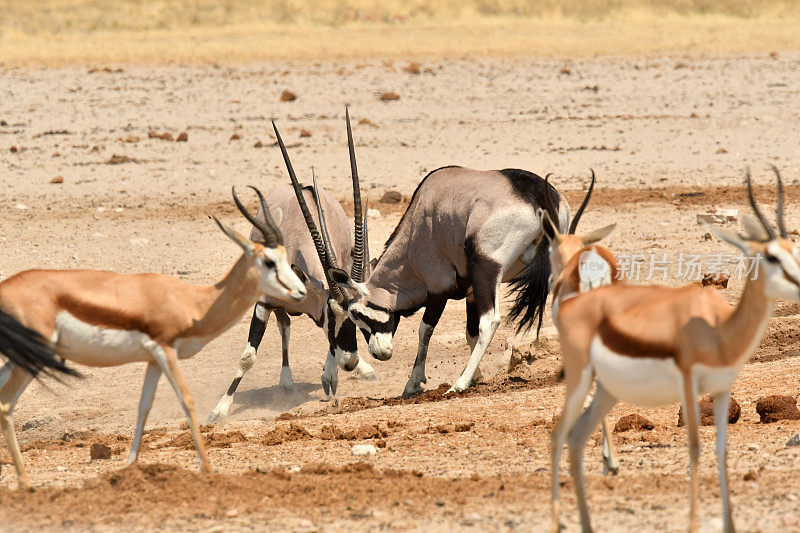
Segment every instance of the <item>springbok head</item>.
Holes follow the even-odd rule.
[[[273,121],[273,127],[302,213],[312,238],[326,278],[327,288],[320,296],[327,304],[325,308],[328,339],[336,357],[347,371],[354,369],[358,362],[357,349],[356,326],[350,318],[348,312],[348,305],[351,300],[345,292],[331,277],[331,270],[339,270],[339,263],[331,244],[315,176],[313,176],[313,190],[321,231],[315,224],[291,163],[288,153],[276,126]],[[350,277],[361,282],[369,273],[369,258],[367,236],[366,209],[362,207],[359,182],[349,115],[349,110],[346,110],[347,133],[354,201],[354,244]],[[306,282],[308,287],[313,290],[320,290],[298,267],[292,267]]]
[[[542,212],[543,231],[550,242],[550,259],[553,270],[552,276],[556,278],[563,270],[565,266],[576,253],[586,246],[596,243],[609,235],[615,227],[615,223],[583,235],[576,235],[575,231],[583,213],[590,199],[596,180],[594,172],[591,168],[591,182],[584,199],[572,220],[566,233],[560,233],[558,224],[553,221],[552,216],[558,212],[552,204],[550,194],[545,195],[546,205]],[[544,180],[548,181],[549,173]]]
[[[283,214],[278,210],[273,218],[268,209],[263,195],[257,188],[250,186],[258,194],[265,217],[265,222],[261,222],[244,207],[236,194],[235,187],[232,187],[232,195],[235,203],[240,212],[263,234],[265,240],[263,244],[251,241],[232,228],[228,226],[212,215],[213,219],[224,233],[244,250],[244,258],[248,263],[248,269],[256,269],[259,282],[259,290],[268,296],[287,301],[291,300],[298,301],[303,300],[307,294],[304,284],[293,271],[289,264],[285,249],[283,245],[283,237],[279,228]]]
[[[755,201],[749,167],[746,172],[746,182],[749,202],[755,216],[743,215],[741,219],[746,235],[740,235],[735,232],[707,225],[709,231],[722,240],[738,248],[747,256],[756,261],[752,273],[765,281],[765,293],[772,298],[783,298],[800,302],[800,252],[788,238],[784,217],[784,188],[779,170],[773,164],[772,168],[777,178],[777,191],[778,195],[776,211],[777,233],[770,224]]]

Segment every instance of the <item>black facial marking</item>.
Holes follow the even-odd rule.
[[[381,311],[388,314],[390,318],[388,322],[381,322],[374,319],[355,309],[350,310],[353,317],[363,324],[372,334],[383,333],[391,333],[393,334],[397,327],[397,323],[396,314],[389,310],[371,303],[368,303],[364,305],[371,309]]]
[[[336,330],[336,319],[332,311],[329,311],[328,332],[328,336],[330,344],[344,351],[352,353],[357,352],[357,347],[356,326],[349,318],[344,320],[338,332]]]

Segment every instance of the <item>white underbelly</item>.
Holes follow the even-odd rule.
[[[606,347],[596,336],[591,345],[591,361],[595,371],[597,381],[615,397],[622,401],[646,407],[653,407],[679,403],[681,399],[681,391],[683,384],[682,376],[673,359],[669,358],[631,357],[615,353]]]
[[[78,319],[66,311],[61,311],[56,318],[56,330],[57,340],[55,349],[60,356],[80,364],[91,366],[113,366],[133,362],[151,360],[151,356],[143,343],[151,339],[143,332],[105,328],[89,324]]]

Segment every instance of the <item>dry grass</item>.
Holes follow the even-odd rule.
[[[347,58],[486,55],[584,56],[597,54],[716,53],[757,52],[800,48],[800,1],[740,0],[564,0],[444,0],[436,2],[389,0],[269,0],[255,3],[247,0],[28,0],[1,0],[0,5],[0,60],[7,65],[51,65],[117,63],[171,63],[242,62],[300,58],[326,59]]]

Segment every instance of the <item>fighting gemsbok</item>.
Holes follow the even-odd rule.
[[[0,309],[50,342],[55,353],[64,359],[89,366],[105,367],[137,362],[147,362],[136,428],[128,463],[136,462],[144,425],[152,404],[157,384],[162,373],[167,376],[186,414],[202,470],[210,470],[206,453],[195,414],[194,400],[178,364],[178,360],[192,357],[206,344],[236,323],[240,316],[257,301],[262,293],[288,300],[302,300],[306,295],[306,288],[288,264],[280,227],[281,214],[270,215],[257,189],[266,216],[262,223],[243,207],[233,190],[233,198],[242,214],[262,232],[265,238],[264,244],[254,243],[214,217],[217,224],[244,252],[224,278],[212,286],[202,287],[188,284],[174,277],[158,274],[121,274],[92,270],[30,270],[19,273],[0,283]],[[33,377],[22,365],[16,365],[13,358],[0,372],[0,418],[21,487],[30,487],[30,481],[24,469],[11,418],[15,403]]]
[[[740,250],[754,265],[748,277],[739,303],[734,308],[712,289],[693,286],[677,288],[619,283],[594,289],[562,302],[555,321],[560,334],[565,369],[566,399],[562,414],[552,434],[552,531],[559,531],[559,465],[562,446],[568,439],[571,473],[576,490],[582,530],[591,531],[582,470],[582,450],[593,429],[619,400],[638,405],[650,407],[681,403],[685,416],[690,462],[690,531],[697,531],[698,464],[700,455],[698,394],[713,394],[717,443],[716,447],[725,532],[734,531],[727,478],[727,455],[726,434],[730,390],[743,365],[749,359],[762,336],[777,297],[800,301],[800,253],[788,239],[783,216],[783,187],[778,169],[774,169],[778,181],[777,234],[761,212],[754,199],[749,171],[746,178],[749,201],[757,220],[747,216],[741,218],[747,236],[709,226],[709,231]],[[597,385],[590,407],[580,412],[593,380]]]
[[[354,280],[343,270],[331,269],[332,278],[349,294],[348,314],[365,335],[372,355],[381,361],[392,357],[392,339],[400,319],[426,307],[420,326],[417,358],[403,394],[418,394],[426,381],[425,365],[430,338],[448,300],[466,298],[466,336],[471,352],[468,364],[449,391],[463,391],[469,387],[500,321],[499,303],[501,282],[511,282],[516,297],[509,317],[517,320],[519,329],[528,328],[539,318],[539,327],[548,292],[549,264],[539,211],[544,208],[546,194],[557,211],[551,214],[565,230],[570,211],[566,200],[541,177],[523,170],[513,169],[482,171],[458,167],[444,167],[429,173],[418,186],[405,213],[387,242],[383,253],[364,283]]]
[[[323,369],[322,384],[325,393],[336,395],[339,367],[349,371],[355,370],[366,379],[377,379],[371,366],[358,357],[357,348],[356,327],[347,315],[342,293],[335,284],[329,283],[327,270],[338,265],[339,258],[355,279],[362,279],[368,271],[368,264],[356,262],[354,258],[368,255],[361,252],[367,245],[365,238],[366,219],[361,204],[360,191],[348,111],[346,111],[348,145],[350,153],[355,215],[353,231],[342,207],[325,189],[319,188],[319,202],[315,199],[311,187],[302,187],[297,179],[281,136],[273,123],[277,139],[292,183],[278,186],[266,196],[266,204],[271,210],[281,209],[283,213],[282,228],[288,260],[307,288],[308,296],[303,302],[287,302],[265,296],[256,303],[250,327],[247,345],[240,359],[236,375],[228,390],[209,415],[210,422],[228,416],[235,392],[243,376],[252,366],[270,314],[275,313],[282,340],[282,366],[279,383],[287,393],[293,389],[293,382],[289,362],[290,316],[307,315],[326,333],[329,347]],[[325,219],[331,247],[326,249],[318,228],[320,212]],[[255,226],[249,238],[257,241],[263,238]],[[309,199],[316,206],[315,213],[310,211],[308,205]],[[263,216],[260,211],[257,216],[260,220]]]

